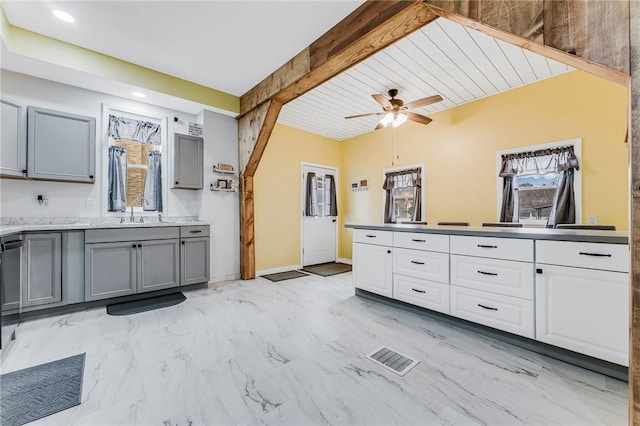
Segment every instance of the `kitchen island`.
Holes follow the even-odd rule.
[[[629,245],[627,232],[530,228],[466,227],[388,224],[345,225],[353,230],[353,279],[357,294],[371,296],[371,294],[443,314],[447,316],[505,332],[530,341],[534,341],[621,366],[628,366]]]

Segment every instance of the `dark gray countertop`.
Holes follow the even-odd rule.
[[[470,227],[458,226],[441,226],[398,224],[387,224],[369,225],[347,224],[345,228],[403,232],[410,232],[454,235],[511,238],[543,240],[571,241],[622,244],[628,244],[628,232],[624,231],[575,230],[563,229],[531,228]]]

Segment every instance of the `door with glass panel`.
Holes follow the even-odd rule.
[[[302,266],[314,265],[336,261],[337,221],[337,168],[326,166],[303,164],[301,184],[302,204]]]

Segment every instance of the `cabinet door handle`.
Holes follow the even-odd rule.
[[[583,252],[579,252],[580,255],[590,256],[599,257],[612,257],[612,255],[610,254],[595,253]]]
[[[495,273],[482,271],[479,270],[477,271],[479,274],[492,276],[496,276],[499,274]]]
[[[419,293],[426,293],[426,291],[417,289],[416,288],[412,288],[413,291]]]
[[[387,253],[390,254],[391,254],[391,250],[387,250]]]
[[[497,248],[497,246],[493,245],[484,245],[478,244],[477,247],[482,248]]]
[[[177,180],[175,183],[176,185],[180,183],[178,182]]]
[[[89,175],[90,180],[91,179],[94,179],[94,175]]]
[[[142,244],[138,244],[138,248],[142,248]]]
[[[411,263],[419,265],[424,265],[425,263],[426,262],[421,262],[412,260]]]
[[[138,246],[135,244],[133,244],[132,247],[135,248]]]
[[[182,241],[181,244],[184,245],[185,245],[185,241]]]
[[[201,230],[190,230],[189,232],[193,234],[197,233],[201,233],[203,231]]]
[[[421,242],[423,243],[427,241],[423,239],[422,239],[412,239],[413,242]]]
[[[484,309],[488,310],[497,311],[498,309],[498,308],[486,306],[481,304],[476,305]]]
[[[367,234],[366,237],[371,238],[376,238],[376,235],[371,235]]]

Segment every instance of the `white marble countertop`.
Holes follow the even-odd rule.
[[[108,217],[106,218],[76,218],[75,222],[72,218],[3,218],[3,222],[0,226],[0,237],[16,233],[35,231],[58,231],[75,230],[98,229],[119,229],[149,227],[165,227],[178,226],[209,225],[208,223],[200,221],[197,218],[185,217],[174,218],[168,217],[159,222],[157,218],[145,218],[146,222],[127,222],[119,223],[120,218],[114,217]]]

